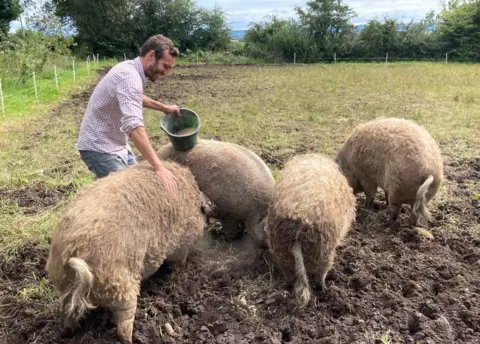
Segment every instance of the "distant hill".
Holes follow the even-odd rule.
[[[232,30],[230,34],[233,39],[243,40],[245,33],[246,30]]]

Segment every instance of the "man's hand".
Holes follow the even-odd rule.
[[[175,192],[177,192],[177,186],[176,181],[177,179],[163,164],[158,167],[155,170],[156,175],[161,179],[167,190]]]
[[[165,113],[169,113],[173,112],[174,113],[178,116],[180,115],[180,109],[178,105],[166,105],[165,108],[163,112]]]
[[[132,140],[137,148],[142,154],[150,163],[154,167],[155,173],[161,180],[165,186],[167,190],[172,191],[177,191],[177,186],[175,180],[176,180],[175,176],[168,170],[160,160],[154,151],[151,145],[147,134],[143,126],[138,126],[130,132],[129,135]]]

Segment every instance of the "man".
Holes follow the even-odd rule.
[[[168,190],[176,190],[175,176],[167,169],[154,152],[144,127],[143,118],[143,107],[161,111],[165,113],[173,112],[179,115],[180,111],[178,105],[165,105],[148,97],[143,94],[144,88],[149,81],[153,82],[168,72],[174,65],[179,52],[174,46],[171,40],[161,35],[154,35],[145,42],[138,57],[133,60],[123,61],[112,68],[98,84],[91,96],[81,125],[76,148],[80,153],[81,158],[89,169],[99,178],[106,176],[111,172],[127,167],[137,163],[128,143],[129,138],[134,142],[135,146],[150,163],[154,167],[155,173],[161,180]]]

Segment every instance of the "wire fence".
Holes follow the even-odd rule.
[[[79,82],[78,75],[90,75],[99,61],[99,54],[87,57],[84,61],[78,61],[72,60],[71,65],[67,67],[64,65],[61,67],[54,64],[45,68],[40,72],[32,72],[29,76],[22,78],[17,78],[22,80],[20,81],[11,77],[0,79],[0,109],[2,118],[5,119],[11,115],[20,112],[27,112],[33,105],[37,106],[41,104],[58,98],[63,88]]]
[[[337,57],[336,52],[330,57],[305,57],[299,56],[295,53],[293,53],[291,58],[286,57],[273,58],[281,61],[293,63],[309,63],[320,62],[336,64],[338,62],[383,62],[387,63],[392,62],[438,62],[447,64],[455,62],[474,63],[480,62],[480,58],[451,58],[447,52],[444,56],[428,57],[402,57],[392,56],[387,52],[383,57],[364,57],[360,58],[356,57]]]
[[[260,53],[250,54],[238,51],[220,52],[216,53],[199,51],[201,52],[190,52],[187,54],[181,55],[180,59],[183,63],[212,64],[230,64],[234,65],[251,64],[326,64],[349,63],[366,63],[379,64],[384,63],[427,62],[446,64],[453,63],[469,63],[476,64],[480,62],[480,58],[459,58],[454,55],[451,56],[452,52],[429,57],[419,56],[405,57],[387,53],[383,56],[362,57],[342,56],[337,56],[336,52],[329,56],[310,56],[312,55],[303,56],[297,53],[293,52],[289,54],[269,55]]]

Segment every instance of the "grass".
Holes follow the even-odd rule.
[[[480,119],[480,90],[478,86],[480,72],[475,65],[448,65],[429,63],[370,64],[340,63],[336,65],[316,65],[237,67],[180,68],[172,72],[172,77],[150,86],[146,92],[152,97],[170,103],[177,103],[195,110],[202,118],[201,136],[239,143],[262,155],[276,176],[285,160],[294,155],[309,151],[321,152],[333,156],[349,132],[356,124],[381,116],[399,116],[413,119],[426,127],[440,144],[447,160],[478,156]],[[75,86],[67,72],[61,74],[61,91],[57,94],[47,74],[39,77],[40,106],[36,106],[30,91],[17,95],[27,104],[13,103],[13,97],[5,104],[9,112],[6,120],[0,122],[0,189],[17,189],[38,181],[51,188],[73,183],[79,187],[92,181],[92,175],[83,164],[74,148],[80,123],[88,97],[70,100],[58,110],[51,111],[59,101],[68,99],[69,95],[94,85],[94,73],[87,75],[85,67],[80,65],[77,71],[77,82]],[[60,203],[35,214],[24,214],[23,209],[5,201],[0,210],[0,252],[15,252],[16,248],[36,239],[45,244],[69,197]],[[158,125],[162,114],[145,110],[145,124],[155,148],[169,140]],[[477,184],[472,187],[472,197],[477,197],[480,191]],[[13,86],[7,83],[4,93],[8,95]],[[103,60],[98,68],[112,63]]]
[[[236,141],[259,150],[267,149],[277,156],[290,154],[315,145],[318,150],[330,155],[336,151],[350,130],[358,123],[381,116],[400,116],[413,119],[424,125],[441,144],[447,155],[473,156],[477,152],[480,139],[476,133],[480,123],[478,93],[476,82],[479,74],[475,66],[461,65],[443,65],[428,63],[403,63],[388,65],[368,64],[304,65],[281,67],[266,66],[257,68],[218,68],[215,75],[208,74],[198,79],[176,81],[179,86],[186,90],[184,95],[171,98],[195,110],[202,118],[202,135]],[[158,117],[151,112],[148,124],[152,135],[164,136],[158,127]],[[165,87],[175,87],[167,81],[157,88],[152,88],[151,95],[166,93]],[[187,75],[197,72],[186,69],[178,73]]]
[[[87,68],[86,63],[77,63],[74,83],[72,72],[66,69],[57,69],[59,90],[56,89],[53,69],[48,69],[36,76],[39,105],[36,104],[32,77],[24,84],[16,84],[15,79],[3,79],[2,82],[6,117],[0,121],[0,188],[19,188],[39,180],[49,187],[53,187],[71,182],[83,184],[93,180],[87,175],[59,178],[59,173],[54,172],[56,164],[61,157],[70,155],[70,146],[65,145],[75,133],[73,122],[66,124],[66,120],[62,113],[52,116],[52,109],[59,103],[95,83],[98,77],[97,70],[110,66],[116,61],[104,60]],[[48,211],[26,216],[20,207],[0,198],[0,248],[0,252],[14,255],[18,247],[37,238],[44,244],[52,229],[51,224],[56,222],[60,216],[63,208],[63,203],[49,208]],[[30,147],[35,148],[31,152]],[[65,124],[61,126],[57,123]]]
[[[115,60],[103,60],[96,64],[90,64],[88,67],[86,62],[77,62],[75,66],[75,80],[72,66],[59,68],[56,69],[58,84],[57,90],[55,79],[55,70],[52,66],[35,75],[35,80],[38,98],[38,106],[35,97],[34,79],[32,75],[23,83],[18,83],[16,79],[11,78],[2,79],[2,87],[5,111],[5,119],[9,121],[26,116],[31,120],[32,114],[41,114],[50,109],[52,105],[57,103],[62,100],[66,99],[73,93],[83,88],[95,78],[95,70],[102,69],[113,64]]]

